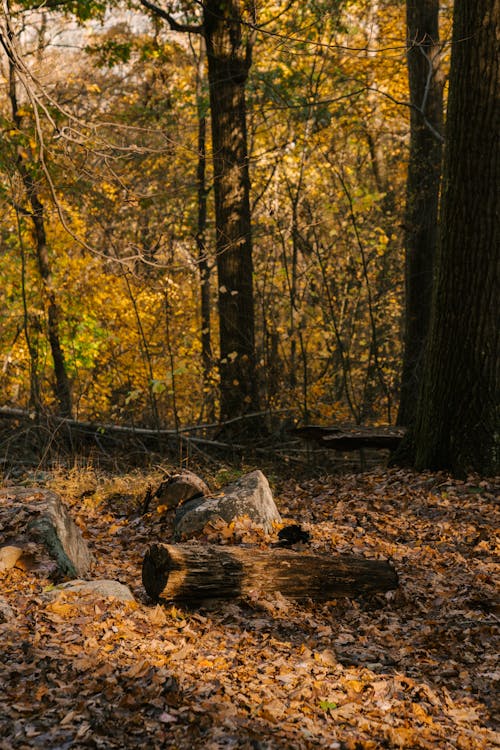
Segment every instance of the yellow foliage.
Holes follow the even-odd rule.
[[[317,420],[384,419],[393,417],[399,372],[403,263],[401,231],[409,122],[404,3],[346,2],[339,20],[333,3],[320,17],[314,4],[296,4],[283,14],[283,2],[261,3],[258,22],[263,24],[248,82],[248,124],[253,193],[254,271],[257,328],[256,345],[262,401],[274,409],[289,409],[293,416]],[[197,51],[168,34],[125,33],[122,26],[102,32],[107,42],[131,41],[130,60],[104,70],[82,53],[72,53],[70,64],[53,48],[41,52],[40,70],[55,102],[62,88],[74,120],[57,113],[69,138],[54,137],[53,123],[42,117],[43,136],[50,147],[44,157],[53,183],[49,186],[35,154],[41,142],[28,107],[18,107],[23,132],[7,116],[4,131],[33,172],[42,203],[56,301],[60,309],[62,345],[79,418],[171,424],[197,421],[210,398],[217,400],[218,373],[215,367],[203,377],[197,232],[198,113],[208,114],[208,93]],[[0,267],[0,302],[8,314],[0,334],[0,383],[9,403],[27,404],[33,367],[47,400],[54,398],[48,385],[53,377],[47,335],[47,311],[39,278],[25,192],[6,143],[0,168],[8,186],[0,197],[5,222]],[[206,175],[209,221],[205,235],[211,273],[211,339],[213,358],[217,359],[217,282],[215,270],[210,130],[208,121]],[[6,88],[0,92],[2,112],[9,110]],[[373,356],[373,324],[377,334],[377,372]]]

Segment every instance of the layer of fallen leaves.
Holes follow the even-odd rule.
[[[138,518],[133,491],[104,490],[95,486],[76,492],[77,485],[61,487],[97,559],[93,577],[118,579],[130,586],[138,601],[126,604],[88,594],[62,593],[54,600],[45,591],[50,582],[15,568],[2,574],[2,594],[17,617],[0,625],[2,649],[0,708],[0,749],[15,748],[208,748],[290,749],[329,748],[359,749],[382,748],[491,748],[500,744],[494,723],[500,668],[497,660],[499,607],[495,585],[498,519],[494,484],[476,479],[459,483],[439,474],[414,474],[402,470],[283,483],[277,488],[276,499],[282,515],[310,531],[312,549],[392,559],[400,575],[400,590],[368,599],[294,603],[281,598],[218,602],[197,611],[177,604],[157,605],[147,600],[140,581],[143,554],[149,543],[170,540],[172,518],[154,513]],[[215,524],[205,532],[209,541],[263,545],[266,541],[245,518],[232,525]],[[136,500],[148,481],[136,479]]]

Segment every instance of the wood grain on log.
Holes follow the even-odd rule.
[[[283,596],[294,599],[310,598],[323,601],[340,596],[351,596],[372,592],[384,592],[398,587],[397,573],[389,562],[381,560],[370,560],[358,557],[307,553],[276,548],[265,550],[242,547],[224,547],[208,544],[191,543],[174,545],[164,544],[154,544],[147,551],[143,561],[142,580],[147,593],[155,600],[160,598],[194,602],[214,598],[234,598],[244,596],[256,591],[266,594],[280,592]]]

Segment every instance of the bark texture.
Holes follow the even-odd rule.
[[[497,31],[500,23],[500,0],[456,0],[455,7],[444,169],[440,242],[437,257],[429,340],[414,432],[415,464],[418,469],[449,469],[458,475],[473,470],[487,475],[498,473],[498,384],[499,380],[498,251],[500,244],[498,228],[499,143],[498,134],[500,99]]]
[[[257,409],[257,391],[255,373],[252,245],[249,191],[250,187],[247,144],[245,86],[251,62],[251,38],[244,38],[242,21],[243,3],[238,1],[209,0],[204,7],[204,32],[207,52],[213,151],[217,265],[219,290],[220,383],[220,416],[222,420]]]
[[[198,264],[200,279],[200,312],[201,334],[201,352],[206,410],[206,420],[212,423],[215,419],[215,403],[213,389],[213,362],[211,316],[211,266],[207,248],[206,234],[207,230],[207,200],[208,194],[206,174],[207,156],[206,142],[207,138],[207,113],[204,98],[204,64],[205,46],[203,37],[201,37],[200,54],[197,69],[197,90],[196,94],[198,126],[198,155],[196,179],[197,189],[197,206],[198,210],[196,239],[198,252]]]
[[[154,599],[162,598],[195,602],[211,598],[233,598],[248,595],[256,591],[266,594],[280,593],[287,598],[298,599],[311,598],[324,601],[339,596],[351,596],[371,592],[382,592],[396,588],[398,584],[397,574],[389,562],[345,556],[337,557],[326,554],[314,554],[278,549],[261,550],[253,548],[235,547],[230,548],[204,544],[189,544],[177,545],[157,544],[150,547],[143,560],[142,579],[147,593]]]
[[[52,574],[58,577],[74,578],[87,575],[91,566],[93,558],[80,530],[71,517],[68,510],[58,495],[52,491],[39,488],[8,487],[0,489],[0,526],[2,533],[0,555],[0,566],[9,567],[16,565],[24,553],[42,557],[46,552],[53,562]],[[16,548],[21,549],[21,554],[17,556]],[[43,548],[43,553],[38,551],[38,547]]]
[[[440,69],[439,17],[439,0],[407,0],[407,60],[411,109],[410,120],[410,143],[405,220],[406,281],[404,353],[398,423],[408,426],[414,419],[424,348],[428,330],[431,305],[433,266],[438,238],[438,208],[442,153],[443,107],[443,84]]]

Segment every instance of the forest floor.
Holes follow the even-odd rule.
[[[499,607],[495,582],[498,541],[498,485],[475,477],[462,482],[443,475],[380,469],[363,473],[310,478],[270,477],[281,516],[299,523],[312,534],[312,549],[392,560],[400,576],[400,589],[388,594],[350,600],[290,602],[281,597],[215,602],[203,608],[153,604],[141,584],[141,563],[149,543],[170,540],[172,517],[153,511],[142,517],[137,511],[148,485],[161,477],[140,472],[111,476],[90,469],[52,472],[31,479],[62,494],[96,558],[92,578],[118,579],[130,587],[137,601],[126,603],[84,594],[47,598],[51,582],[16,568],[0,573],[1,593],[16,615],[0,625],[0,748],[55,750],[89,748],[176,748],[180,750],[238,748],[251,750],[333,748],[352,750],[375,748],[492,748],[500,745],[500,735],[495,732],[500,666],[498,661]],[[222,543],[268,544],[243,522],[221,534]]]

